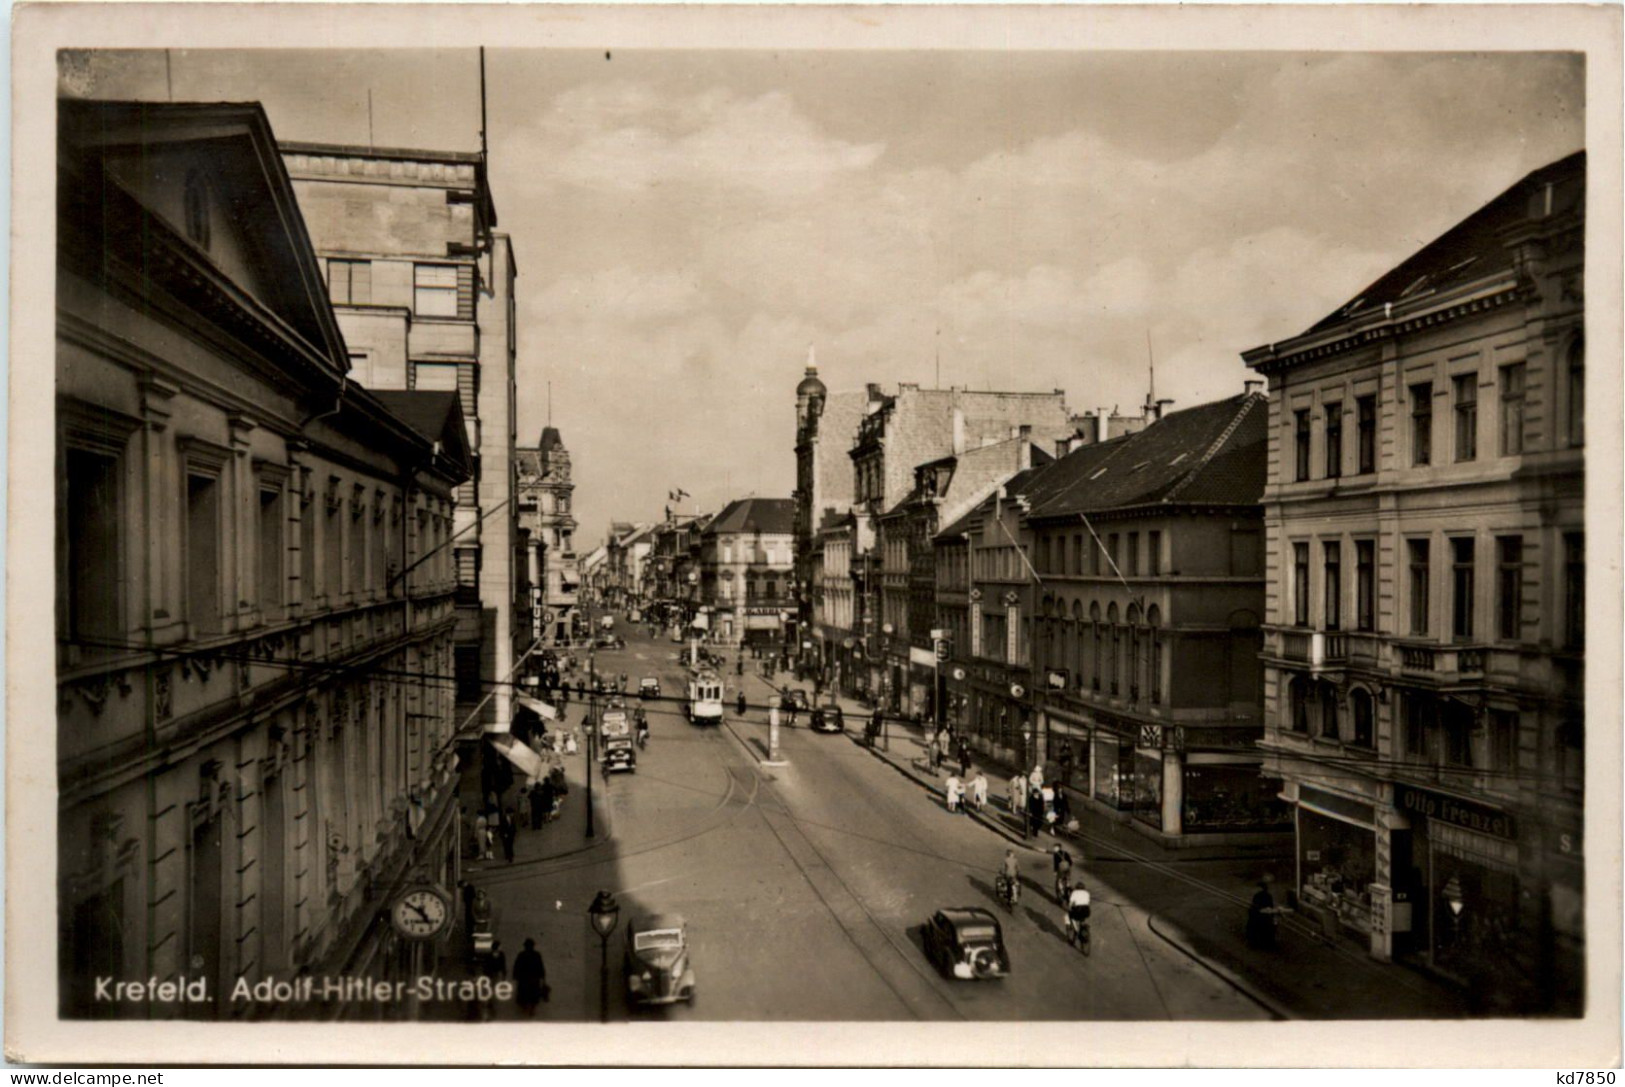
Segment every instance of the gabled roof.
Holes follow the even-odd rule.
[[[442,455],[467,473],[472,462],[467,440],[467,432],[458,392],[450,390],[368,390],[388,411],[430,442],[439,444]]]
[[[1246,505],[1261,501],[1266,475],[1267,398],[1257,393],[1249,393],[1170,414],[1141,431],[1097,445],[1085,446],[1038,472],[1022,491],[1012,483],[1010,493],[1024,493],[1034,520],[1085,512],[1099,512],[1163,504]]]
[[[127,256],[144,281],[188,296],[211,291],[220,297],[211,305],[222,321],[231,322],[234,310],[283,338],[335,382],[349,369],[348,355],[306,227],[266,115],[258,103],[161,103],[62,99],[58,102],[59,158],[70,166],[59,172],[59,229],[95,234],[98,253],[131,250]],[[247,267],[261,273],[252,283],[228,274],[220,258],[189,237],[175,189],[174,171],[200,162],[208,194],[219,213],[210,221],[214,232],[233,231]]]
[[[1563,186],[1557,200],[1565,203],[1582,202],[1587,153],[1582,150],[1534,171],[1375,281],[1343,306],[1308,329],[1307,333],[1321,332],[1371,311],[1512,268],[1512,255],[1506,244],[1505,231],[1533,215],[1532,201],[1538,201],[1543,214],[1546,186]]]
[[[753,497],[731,501],[704,530],[707,535],[729,533],[789,534],[794,531],[795,501],[788,498],[757,498]]]

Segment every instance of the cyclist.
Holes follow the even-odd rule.
[[[1067,929],[1069,942],[1076,943],[1081,941],[1086,945],[1089,938],[1089,923],[1091,899],[1090,893],[1081,883],[1073,887],[1066,901],[1067,917]]]
[[[1071,884],[1071,876],[1073,865],[1073,860],[1068,851],[1061,844],[1056,844],[1052,852],[1052,861],[1054,872],[1056,900],[1065,903]]]
[[[1013,906],[1019,898],[1019,864],[1015,854],[1013,848],[1007,848],[998,878],[998,885],[1006,896],[1009,904]]]

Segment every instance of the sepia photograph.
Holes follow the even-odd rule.
[[[1510,5],[1463,24],[1432,9],[1305,10],[855,9],[320,8],[66,4],[21,9],[17,34],[8,673],[7,1053],[16,1061],[219,1060],[219,1038],[278,1039],[267,1063],[414,1061],[456,1038],[462,1063],[1201,1065],[1507,1063],[1520,1054],[1619,1060],[1619,11]],[[740,1053],[739,1026],[799,1028],[759,1054]],[[604,1049],[605,1023],[639,1042]]]

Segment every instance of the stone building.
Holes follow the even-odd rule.
[[[260,106],[58,102],[57,440],[58,896],[61,1013],[66,1017],[211,1018],[249,1013],[228,999],[235,985],[271,976],[356,974],[396,980],[433,967],[446,942],[404,943],[380,917],[406,883],[453,887],[456,877],[454,714],[448,686],[454,633],[453,492],[470,474],[463,422],[455,396],[430,392],[371,393],[346,379],[347,350],[273,136]],[[187,981],[213,1002],[96,1001],[95,979]],[[345,1011],[309,1005],[312,1016]]]
[[[572,511],[573,485],[570,456],[556,428],[549,426],[543,430],[536,447],[516,449],[519,515],[527,554],[527,581],[531,588],[531,637],[545,645],[555,645],[570,641],[580,623],[578,607],[581,576],[574,541],[576,521]]]
[[[1582,152],[1533,172],[1377,280],[1345,306],[1297,336],[1244,353],[1271,388],[1265,677],[1266,765],[1296,815],[1299,909],[1379,958],[1413,961],[1460,982],[1488,1006],[1518,1011],[1578,1011],[1583,988],[1584,656],[1585,627],[1583,250],[1585,158]]]
[[[285,142],[280,149],[319,257],[348,350],[351,380],[370,389],[432,389],[458,392],[475,461],[474,474],[457,492],[455,559],[458,583],[457,700],[469,712],[489,693],[481,718],[488,724],[510,719],[510,678],[516,662],[532,641],[531,603],[515,499],[516,393],[515,262],[510,238],[499,231],[485,156],[480,153],[391,149]]]
[[[793,540],[794,506],[793,499],[752,498],[732,500],[699,533],[699,595],[703,604],[711,608],[710,631],[715,642],[778,650],[795,615],[791,586],[794,568]]]

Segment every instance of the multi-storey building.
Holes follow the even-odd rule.
[[[654,525],[643,523],[613,522],[607,544],[606,570],[608,601],[629,608],[642,606],[647,595],[648,559],[654,547]]]
[[[247,1011],[229,999],[234,986],[272,976],[361,974],[402,979],[434,966],[435,944],[422,953],[376,922],[408,879],[453,887],[456,876],[454,713],[448,688],[454,628],[453,491],[470,474],[464,427],[455,395],[429,392],[371,393],[347,380],[348,355],[271,130],[259,106],[60,101],[58,109],[57,439],[58,864],[60,1007],[63,1016],[224,1017]],[[98,1002],[96,978],[200,983],[207,1002]]]
[[[865,630],[874,622],[865,607],[868,600],[862,570],[854,564],[854,555],[861,540],[860,533],[868,529],[849,512],[844,515],[827,517],[818,535],[818,544],[813,554],[813,567],[820,577],[815,589],[815,611],[812,628],[814,682],[852,696],[864,688],[868,673],[864,661]]]
[[[1584,153],[1536,170],[1379,279],[1340,310],[1297,336],[1243,355],[1271,385],[1264,750],[1297,819],[1299,908],[1378,957],[1412,960],[1457,979],[1487,1002],[1523,1010],[1577,1011],[1583,971],[1584,330],[1583,299]]]
[[[731,501],[699,533],[699,582],[701,602],[712,609],[711,634],[716,641],[744,646],[779,648],[795,610],[791,587],[794,569],[794,501],[786,498],[748,498]]]
[[[470,711],[488,692],[483,721],[506,722],[510,715],[510,673],[532,638],[531,611],[514,497],[516,428],[516,343],[514,285],[516,270],[510,239],[499,231],[483,153],[384,149],[290,142],[282,144],[282,155],[323,267],[328,291],[348,348],[351,380],[371,389],[448,389],[458,393],[475,457],[474,474],[458,491],[455,557],[459,586],[456,660],[458,702]]]
[[[1157,418],[1146,429],[1097,445],[1086,445],[1043,472],[1017,494],[1026,499],[1037,588],[1031,680],[1043,716],[1044,756],[1055,774],[1095,803],[1170,844],[1219,841],[1219,835],[1250,836],[1286,829],[1287,814],[1260,771],[1261,622],[1264,603],[1262,496],[1265,483],[1267,400],[1251,392]]]
[[[531,588],[532,639],[549,645],[570,641],[579,626],[578,596],[581,578],[574,540],[576,521],[572,512],[573,485],[570,456],[556,428],[549,426],[543,430],[536,447],[517,449],[517,498],[527,553],[527,580]]]

